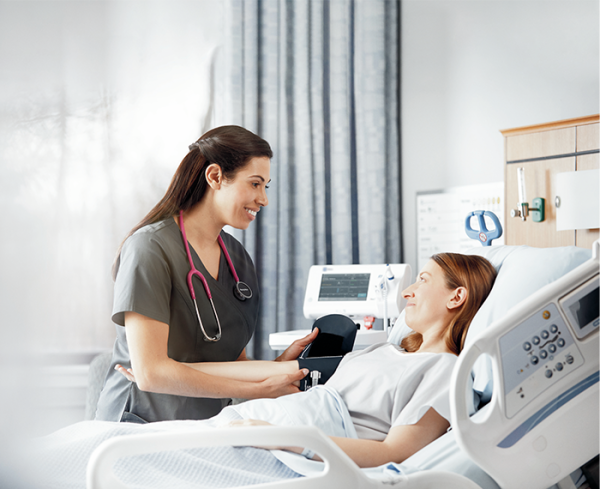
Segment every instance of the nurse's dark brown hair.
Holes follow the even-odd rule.
[[[121,250],[124,242],[139,229],[143,227],[177,215],[180,210],[188,210],[201,201],[205,194],[208,184],[206,178],[206,168],[213,163],[220,166],[225,179],[233,180],[237,172],[245,166],[252,158],[259,157],[273,158],[273,153],[268,142],[246,129],[239,126],[230,125],[215,128],[207,132],[189,147],[189,151],[178,167],[164,196],[146,216],[132,229],[119,246],[112,268],[113,281],[115,279]]]
[[[466,255],[454,253],[440,253],[430,257],[444,272],[446,286],[450,291],[463,286],[467,291],[467,298],[452,321],[448,326],[445,333],[445,340],[447,348],[453,353],[457,355],[462,351],[470,323],[490,292],[497,274],[492,264],[486,259],[477,255]],[[413,332],[402,340],[401,347],[410,352],[417,351],[423,340],[421,333]]]

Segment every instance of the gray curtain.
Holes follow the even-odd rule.
[[[272,184],[268,192],[269,206],[260,212],[258,220],[245,231],[234,231],[252,256],[258,269],[262,298],[259,328],[247,352],[254,358],[273,358],[268,342],[269,333],[311,327],[302,312],[305,288],[309,267],[316,264],[337,264],[399,262],[401,258],[400,210],[398,17],[400,3],[396,0],[228,0],[225,17],[228,23],[223,55],[215,72],[215,125],[239,124],[265,138],[274,150],[271,171]]]

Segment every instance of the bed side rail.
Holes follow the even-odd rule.
[[[265,426],[215,429],[210,431],[211,436],[207,438],[205,429],[186,432],[163,432],[120,436],[105,441],[93,452],[87,467],[87,489],[127,489],[126,485],[115,476],[113,469],[115,462],[122,457],[162,451],[212,446],[249,446],[262,447],[287,445],[307,447],[317,453],[324,461],[324,469],[318,475],[250,486],[254,489],[281,487],[297,489],[330,489],[334,487],[342,487],[350,489],[363,489],[387,487],[391,486],[409,489],[437,489],[441,487],[448,489],[481,489],[478,485],[463,476],[448,472],[434,471],[417,473],[406,476],[400,475],[393,479],[379,480],[368,477],[332,440],[327,437],[317,427],[289,427]]]

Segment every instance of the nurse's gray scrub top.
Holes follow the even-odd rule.
[[[243,351],[255,330],[259,306],[259,293],[256,272],[251,259],[241,244],[228,233],[220,233],[240,279],[251,287],[253,294],[251,300],[239,301],[233,294],[235,282],[222,251],[217,281],[208,273],[195,251],[189,246],[195,266],[207,280],[222,329],[222,338],[217,342],[206,342],[201,330],[186,280],[190,268],[180,229],[172,217],[163,221],[143,227],[126,240],[121,252],[114,291],[113,320],[116,324],[117,335],[111,363],[99,401],[96,416],[97,420],[149,422],[180,419],[204,419],[214,416],[230,403],[230,399],[197,398],[144,392],[113,368],[117,363],[130,368],[130,360],[124,325],[125,312],[132,311],[169,325],[168,356],[176,361],[193,363],[200,362],[235,361]],[[193,282],[200,313],[207,334],[212,337],[217,334],[218,329],[210,303],[200,280],[196,277]]]

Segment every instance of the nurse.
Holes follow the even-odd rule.
[[[205,362],[248,361],[245,348],[256,328],[260,297],[256,272],[250,256],[235,238],[223,231],[225,225],[245,230],[268,203],[266,192],[270,179],[270,162],[272,151],[268,143],[248,130],[237,126],[223,126],[211,130],[190,146],[189,151],[180,164],[163,198],[130,233],[119,249],[113,268],[115,283],[113,313],[117,334],[111,365],[99,401],[95,419],[144,423],[165,420],[210,418],[231,402],[232,397],[249,399],[281,396],[299,391],[297,384],[306,374],[302,369],[258,381],[224,380],[193,368],[193,364]],[[276,361],[294,360],[318,332],[314,331],[309,336],[292,344]],[[135,370],[137,383],[132,383],[114,368],[124,370],[118,365]]]

